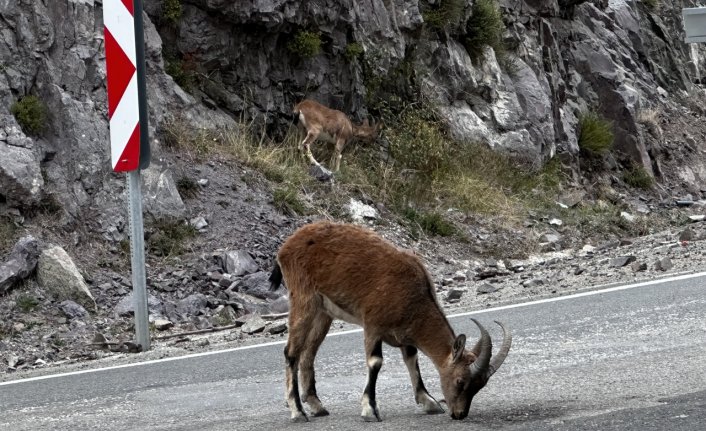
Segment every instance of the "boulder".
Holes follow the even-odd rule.
[[[87,308],[96,309],[96,305],[95,300],[88,287],[84,279],[72,259],[64,249],[58,246],[53,246],[43,251],[40,255],[37,268],[37,278],[40,285],[60,301],[69,300],[73,300]]]
[[[255,272],[259,269],[257,264],[247,251],[243,250],[237,250],[233,251],[226,251],[222,256],[222,265],[225,272],[234,276],[242,276],[246,274],[250,274]]]

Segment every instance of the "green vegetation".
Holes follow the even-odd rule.
[[[183,254],[188,249],[188,240],[196,236],[196,231],[194,227],[181,221],[165,220],[159,220],[154,223],[152,227],[152,232],[147,241],[147,247],[150,252],[156,256],[169,257]]]
[[[47,109],[43,102],[37,97],[33,95],[29,95],[24,97],[12,105],[10,110],[26,135],[38,136],[45,128],[47,124]]]
[[[451,142],[444,134],[440,125],[435,119],[431,110],[419,109],[410,109],[403,112],[398,118],[396,126],[390,129],[386,135],[390,145],[390,153],[393,158],[407,169],[412,170],[425,177],[431,179],[448,171],[450,163],[449,154]]]
[[[188,61],[185,59],[179,59],[171,55],[165,55],[164,59],[165,63],[165,72],[170,75],[179,86],[187,92],[191,92],[195,88],[197,81],[197,76],[195,70],[195,65],[192,61]]]
[[[505,29],[500,10],[495,0],[477,0],[473,5],[471,12],[473,12],[466,25],[466,33],[462,40],[469,54],[474,58],[478,58],[482,53],[484,46],[489,46],[493,48],[498,57],[502,56],[506,50],[502,36]]]
[[[10,250],[14,244],[16,237],[17,230],[16,226],[9,217],[0,216],[0,255],[5,255],[5,252]]]
[[[594,111],[589,111],[579,116],[579,133],[578,144],[581,150],[593,155],[600,155],[610,150],[613,144],[614,138],[612,121],[610,122]]]
[[[346,46],[344,54],[348,61],[353,62],[357,60],[364,52],[363,46],[356,42],[352,42],[354,43],[350,43]]]
[[[625,182],[629,185],[633,187],[642,189],[646,190],[651,188],[654,183],[654,179],[643,166],[635,164],[628,169],[623,172],[623,178]]]
[[[19,294],[16,300],[16,304],[19,309],[24,313],[28,313],[32,311],[38,307],[39,301],[33,296],[26,294]]]
[[[307,209],[303,202],[299,199],[297,190],[292,187],[277,187],[273,193],[273,198],[274,206],[281,211],[293,215],[303,215],[307,214]]]
[[[445,236],[443,237],[454,235],[457,231],[453,224],[446,220],[440,213],[436,212],[421,213],[411,208],[406,208],[403,214],[406,219],[412,223],[413,234],[417,226],[421,228],[427,234],[439,236]]]
[[[183,12],[182,7],[181,0],[162,0],[162,15],[165,20],[169,23],[173,25],[178,24]]]
[[[435,5],[429,5],[426,3],[420,3],[424,7],[422,11],[423,20],[432,29],[451,32],[459,27],[462,18],[465,1],[461,0],[442,0]]]
[[[176,186],[179,193],[182,197],[187,198],[193,198],[198,195],[199,190],[199,186],[196,181],[191,178],[187,177],[180,177],[176,182]]]
[[[302,59],[307,59],[318,55],[321,49],[321,37],[320,33],[306,30],[301,30],[296,33],[294,37],[287,46],[288,50],[293,54]]]

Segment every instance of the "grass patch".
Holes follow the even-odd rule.
[[[580,149],[592,155],[599,155],[609,151],[612,147],[614,139],[613,128],[613,124],[595,111],[589,111],[579,115],[579,131],[578,144]]]
[[[177,58],[176,56],[164,54],[164,64],[165,72],[171,76],[177,85],[178,85],[187,92],[192,92],[196,86],[197,82],[196,65],[192,59],[188,58]]]
[[[203,128],[192,124],[186,119],[179,116],[175,116],[166,119],[159,127],[159,134],[162,139],[162,143],[165,148],[173,152],[188,156],[198,161],[201,161],[218,153],[218,148],[222,146],[222,134],[217,131]]]
[[[471,11],[471,16],[466,25],[466,33],[462,40],[463,43],[470,55],[475,59],[479,58],[483,51],[483,47],[488,46],[492,47],[499,57],[506,49],[502,37],[505,27],[502,18],[502,14],[495,0],[477,0],[473,5]]]
[[[275,207],[282,212],[292,215],[303,215],[307,214],[307,209],[304,203],[299,198],[297,190],[292,187],[277,187],[273,193],[273,202]]]
[[[156,256],[169,257],[183,254],[187,250],[189,240],[196,236],[196,231],[194,227],[181,221],[165,220],[159,220],[154,223],[152,227],[152,233],[149,237],[147,243],[147,247],[150,252]]]
[[[344,50],[344,55],[349,62],[354,62],[363,55],[364,51],[363,46],[356,42],[346,44],[345,52]]]
[[[404,217],[413,224],[413,234],[417,225],[427,234],[446,237],[454,235],[457,231],[454,225],[443,217],[439,212],[434,211],[425,213],[421,213],[411,208],[407,208],[404,212]]]
[[[28,313],[36,309],[39,305],[39,301],[33,296],[26,294],[20,294],[16,299],[16,305],[18,309],[24,313]]]
[[[177,25],[183,13],[181,0],[162,0],[162,17],[169,23],[173,25]]]
[[[302,59],[308,59],[318,55],[321,49],[321,36],[319,32],[304,30],[299,30],[294,36],[287,46],[288,50],[293,54]]]
[[[46,105],[36,96],[32,95],[28,95],[13,104],[10,109],[13,115],[25,134],[32,136],[38,136],[46,129],[48,111]]]
[[[463,17],[465,1],[461,0],[442,0],[435,5],[430,5],[426,3],[421,3],[423,20],[432,29],[452,32],[458,28]]]
[[[193,198],[197,196],[200,189],[198,183],[191,178],[183,176],[179,178],[176,182],[176,186],[179,193],[182,197],[187,198]]]
[[[628,169],[623,172],[623,178],[626,183],[631,186],[637,188],[641,189],[646,190],[650,189],[654,183],[654,179],[643,166],[634,164]]]

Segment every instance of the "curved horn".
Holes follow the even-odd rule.
[[[490,371],[489,367],[492,351],[492,342],[490,336],[487,331],[477,320],[472,318],[471,320],[477,325],[481,333],[481,337],[473,349],[474,353],[477,348],[480,350],[475,361],[473,363],[471,367],[471,376],[485,375]]]
[[[512,342],[512,335],[510,330],[502,323],[498,321],[494,321],[503,329],[503,341],[501,346],[498,352],[493,356],[488,368],[487,375],[488,379],[493,375],[502,364],[506,358],[509,352]]]

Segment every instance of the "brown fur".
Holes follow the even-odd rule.
[[[296,412],[294,400],[298,399],[298,389],[290,386],[298,381],[293,371],[299,367],[305,392],[303,398],[313,406],[315,414],[321,407],[314,386],[313,362],[317,350],[324,338],[333,318],[343,318],[363,326],[366,352],[369,361],[377,358],[376,347],[382,342],[405,349],[416,347],[431,358],[441,377],[443,391],[454,418],[466,417],[471,397],[485,384],[472,381],[469,367],[476,359],[480,352],[478,344],[472,351],[465,350],[465,335],[456,336],[439,305],[431,279],[419,258],[414,253],[399,249],[368,229],[353,225],[322,221],[303,226],[287,239],[278,252],[277,259],[278,265],[273,273],[273,288],[283,277],[290,296],[289,339],[284,353],[291,365],[288,369],[287,378],[293,419],[306,417],[298,407],[300,415]],[[420,380],[421,389],[417,387],[413,378],[417,399],[429,397]],[[327,300],[336,305],[345,314],[336,316],[337,311],[327,307]],[[427,405],[429,412],[444,411]],[[411,367],[416,366],[416,353]],[[275,276],[280,269],[280,280]]]
[[[346,144],[354,138],[372,142],[377,138],[378,128],[375,124],[369,126],[366,121],[360,126],[353,124],[343,112],[329,108],[311,99],[305,99],[294,106],[293,113],[298,116],[300,126],[306,130],[306,136],[302,143],[302,149],[313,164],[318,164],[311,153],[310,145],[325,134],[335,145],[335,150],[331,160],[331,168],[338,172],[340,165],[341,154]]]

